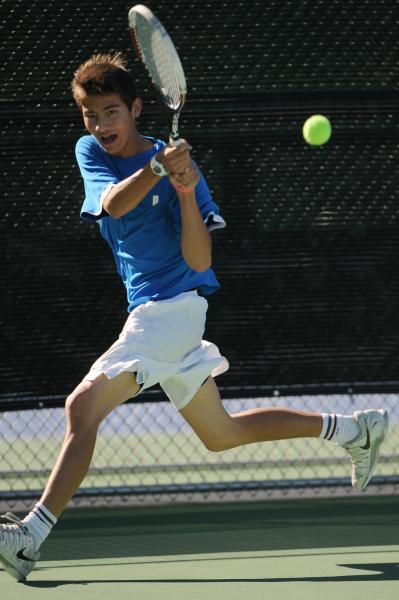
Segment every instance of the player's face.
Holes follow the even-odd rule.
[[[118,94],[108,94],[110,95],[86,96],[81,100],[83,120],[86,128],[99,142],[106,152],[114,156],[127,157],[136,153],[140,137],[136,129],[135,118],[139,116],[141,109],[141,101],[137,98],[133,104],[131,112]]]

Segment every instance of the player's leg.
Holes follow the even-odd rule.
[[[66,400],[65,409],[67,421],[65,438],[57,461],[53,469],[40,501],[46,506],[51,513],[58,517],[79,486],[87,473],[92,457],[95,445],[98,428],[101,423],[115,408],[137,393],[140,386],[136,383],[135,374],[125,372],[110,380],[103,374],[93,381],[82,381]]]
[[[33,569],[35,562],[40,556],[38,550],[42,542],[47,536],[58,517],[79,486],[87,473],[92,457],[99,425],[114,409],[139,391],[140,387],[136,382],[134,373],[124,372],[110,380],[104,375],[100,375],[93,381],[82,381],[67,399],[65,407],[67,421],[65,438],[57,461],[53,469],[40,501],[22,522],[9,513],[5,517],[14,524],[0,525],[0,560],[10,575],[21,581],[25,580],[28,573]]]
[[[254,409],[233,414],[228,414],[221,401],[218,389],[213,379],[209,377],[190,402],[180,412],[209,450],[220,451],[249,443],[303,437],[318,437],[338,444],[347,450],[352,462],[352,485],[360,490],[366,486],[371,477],[379,455],[379,449],[386,435],[388,426],[388,417],[385,410],[358,411],[353,415],[346,415],[311,413],[274,407]]]
[[[219,391],[213,378],[209,377],[186,407],[180,411],[182,415],[208,449],[215,451],[219,451],[250,443],[300,437],[318,437],[321,433],[323,422],[321,414],[310,413],[287,409],[274,408],[259,408],[232,414],[226,411],[221,401]]]

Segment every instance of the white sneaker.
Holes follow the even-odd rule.
[[[379,457],[379,449],[386,436],[388,429],[388,414],[386,410],[378,409],[374,410],[356,411],[354,415],[360,429],[360,432],[357,437],[344,446],[351,458],[352,466],[352,486],[357,489],[364,489],[370,480]]]
[[[13,514],[8,512],[0,517],[9,521],[13,524],[0,524],[0,561],[3,565],[7,573],[18,581],[25,581],[28,574],[32,571],[35,566],[36,562],[40,557],[40,553],[35,550],[33,537],[24,523]]]

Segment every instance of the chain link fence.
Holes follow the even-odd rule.
[[[231,500],[262,499],[280,494],[321,494],[322,490],[338,494],[354,493],[350,486],[350,463],[343,449],[333,444],[311,438],[253,444],[218,453],[209,452],[169,402],[128,403],[118,408],[101,425],[91,468],[80,489],[71,502],[71,506],[86,505],[129,504],[188,501]],[[11,410],[0,414],[0,508],[17,510],[29,506],[39,497],[58,454],[64,433],[65,417],[63,408],[44,408],[36,410]],[[396,493],[398,484],[399,410],[395,394],[338,395],[264,398],[225,400],[226,410],[232,412],[273,405],[317,412],[336,412],[347,414],[359,409],[382,406],[390,412],[390,432],[382,450],[380,461],[370,487],[373,493]]]

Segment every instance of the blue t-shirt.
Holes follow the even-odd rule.
[[[98,223],[101,234],[111,247],[116,263],[117,269],[126,287],[129,313],[139,305],[151,300],[160,300],[173,297],[183,292],[196,288],[204,295],[209,295],[220,287],[212,268],[200,273],[192,270],[182,257],[180,242],[181,219],[179,202],[176,192],[167,177],[162,177],[136,207],[120,218],[116,219],[108,215],[102,208],[102,202],[111,186],[119,182],[145,166],[165,145],[162,141],[149,138],[155,145],[150,150],[127,158],[111,156],[104,150],[93,136],[85,135],[76,143],[76,157],[84,181],[85,197],[81,211],[81,218],[85,221]],[[212,198],[202,173],[201,178],[196,187],[196,199],[204,221],[210,230],[220,228],[226,225],[220,214],[219,208]]]

